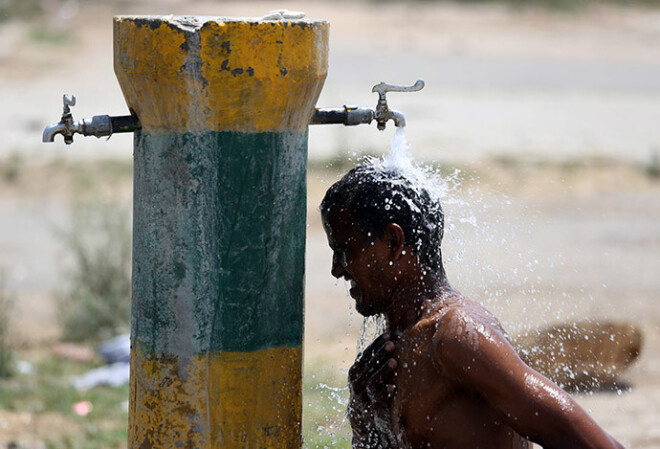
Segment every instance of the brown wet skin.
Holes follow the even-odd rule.
[[[371,235],[358,227],[345,211],[323,215],[323,222],[333,254],[332,275],[353,281],[350,294],[356,301],[356,309],[363,315],[384,314],[390,325],[389,332],[377,338],[357,359],[349,372],[350,401],[347,413],[353,430],[353,448],[420,448],[529,448],[531,440],[546,448],[623,448],[599,426],[569,395],[545,377],[528,367],[518,356],[497,319],[481,305],[464,297],[450,286],[444,274],[431,272],[422,266],[410,247],[406,246],[403,231],[397,224],[390,222],[382,236]]]

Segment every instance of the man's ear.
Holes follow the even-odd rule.
[[[398,260],[402,255],[404,249],[405,235],[403,229],[398,224],[394,223],[389,223],[386,228],[384,237],[388,246],[390,251],[391,259],[394,261]]]

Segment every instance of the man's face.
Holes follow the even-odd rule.
[[[337,278],[343,278],[349,281],[351,285],[349,292],[356,302],[356,310],[364,316],[368,316],[383,312],[387,309],[389,287],[391,280],[388,275],[389,253],[387,246],[382,240],[361,229],[350,216],[347,212],[341,211],[323,215],[323,224],[333,256],[331,274]]]

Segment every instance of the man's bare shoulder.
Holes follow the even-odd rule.
[[[417,324],[426,328],[433,327],[432,338],[433,353],[435,360],[449,369],[451,364],[463,367],[472,363],[473,357],[481,351],[485,345],[490,345],[494,343],[509,341],[508,336],[495,316],[480,304],[454,291],[437,301],[436,306]]]
[[[419,321],[418,326],[436,328],[435,339],[450,339],[461,338],[474,331],[483,332],[496,332],[508,339],[508,336],[495,316],[481,304],[468,298],[457,292],[451,292],[440,297],[429,307],[423,319]]]

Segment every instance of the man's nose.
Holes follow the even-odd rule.
[[[332,264],[331,273],[334,277],[338,278],[342,277],[343,274],[345,270],[343,265],[341,262],[341,258],[339,254],[337,253],[333,253]]]

